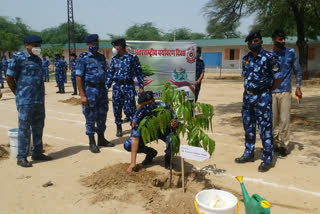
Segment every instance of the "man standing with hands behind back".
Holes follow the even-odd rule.
[[[280,70],[283,76],[283,80],[279,87],[272,91],[273,105],[273,121],[274,151],[279,153],[283,158],[288,155],[287,145],[288,147],[290,133],[289,132],[290,116],[291,104],[292,78],[292,73],[296,74],[295,75],[296,81],[296,87],[295,94],[299,100],[302,98],[301,86],[302,74],[298,58],[294,49],[292,48],[285,47],[285,42],[286,36],[283,30],[275,30],[272,36],[273,46],[273,50],[270,52],[275,55],[278,59],[280,66]]]

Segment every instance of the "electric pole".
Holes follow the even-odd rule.
[[[67,4],[68,22],[68,42],[69,60],[69,65],[70,63],[70,54],[73,53],[71,52],[76,53],[75,40],[74,24],[73,7],[73,0],[67,0]]]

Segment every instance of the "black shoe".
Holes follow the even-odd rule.
[[[242,156],[238,158],[235,158],[235,162],[238,163],[255,162],[254,161],[254,155],[253,154],[247,157]]]
[[[4,84],[3,85],[2,83],[1,88],[4,88]]]
[[[123,121],[123,123],[126,123],[130,121],[130,118],[126,117],[125,117]]]
[[[17,161],[17,165],[24,167],[32,167],[32,164],[29,162],[28,161],[26,158],[22,158],[24,159],[21,159]]]
[[[77,94],[76,90],[72,95],[77,95]]]
[[[89,135],[89,150],[93,153],[99,153],[100,151],[96,144],[95,140],[94,135]]]
[[[262,162],[259,167],[258,170],[260,172],[264,172],[268,171],[271,167],[271,164],[267,164],[264,162]]]
[[[32,160],[37,161],[48,161],[52,160],[52,157],[42,154],[38,154],[40,155],[32,155]]]
[[[280,147],[278,153],[279,151],[280,156],[285,157],[289,154],[288,150],[286,148],[282,147]]]
[[[118,126],[117,124],[117,129],[116,136],[118,137],[122,137],[123,133],[122,135],[122,127],[120,123]]]
[[[62,88],[61,94],[64,94],[65,92],[64,88],[63,90]]]
[[[99,134],[98,137],[98,146],[105,147],[114,147],[115,145],[107,140],[105,138],[103,134]]]
[[[60,89],[59,91],[55,92],[57,93],[61,93]]]
[[[170,165],[171,155],[167,155],[167,153],[164,158],[165,167],[166,169],[170,169]]]
[[[142,161],[142,165],[148,165],[152,163],[153,158],[157,156],[157,151],[155,149],[151,148],[147,148],[147,153],[145,158],[143,162]]]

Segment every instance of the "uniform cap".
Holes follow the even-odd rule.
[[[151,91],[146,91],[142,93],[139,95],[138,102],[138,104],[140,104],[144,102],[149,101],[153,99],[153,92]]]
[[[126,45],[126,40],[122,38],[114,40],[110,43],[114,46],[120,46],[125,47]]]
[[[87,36],[86,41],[86,43],[90,43],[96,41],[100,40],[99,39],[99,38],[98,34],[89,34],[91,35]]]
[[[250,32],[246,38],[245,41],[246,42],[250,41],[256,38],[260,38],[261,39],[262,38],[261,33],[261,31],[259,30],[255,30],[251,32]]]
[[[29,43],[27,44],[34,43],[42,43],[42,38],[40,36],[36,35],[28,35],[30,36],[25,36],[24,39],[24,43]]]
[[[74,53],[71,53],[70,56],[72,56],[76,57],[78,56]]]

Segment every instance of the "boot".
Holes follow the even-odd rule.
[[[4,88],[4,84],[2,82],[1,88]]]
[[[146,152],[143,152],[147,155],[146,156],[143,162],[142,161],[142,165],[148,165],[152,163],[153,158],[157,156],[157,152],[156,150],[152,148],[146,147]]]
[[[98,134],[98,146],[107,147],[111,147],[115,146],[114,144],[105,139],[104,134]]]
[[[61,90],[61,94],[64,94],[65,93],[65,89],[64,88]]]
[[[116,135],[117,137],[121,137],[123,135],[122,132],[122,128],[121,124],[117,124],[117,130]]]
[[[95,140],[94,135],[89,135],[89,150],[93,153],[99,153],[100,151],[96,144]]]
[[[235,162],[238,163],[255,162],[254,161],[254,154],[251,155],[247,157],[244,156],[244,155],[238,158],[235,158]]]
[[[130,121],[130,118],[129,117],[125,117],[123,121],[123,123],[126,123]]]
[[[61,93],[61,89],[59,87],[59,91],[55,92],[57,93]]]
[[[72,95],[77,95],[77,92],[76,89]]]
[[[166,154],[164,160],[165,164],[165,168],[168,169],[170,169],[170,165],[171,155]]]

